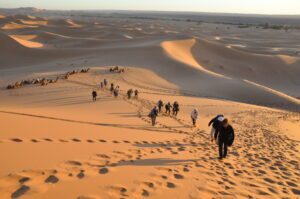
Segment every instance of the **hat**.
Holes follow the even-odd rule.
[[[223,118],[225,117],[221,116],[216,119],[221,122],[225,119]]]

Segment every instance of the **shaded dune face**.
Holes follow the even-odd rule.
[[[82,56],[89,56],[94,63],[99,63],[103,62],[130,65],[134,65],[141,68],[146,67],[164,75],[164,77],[195,95],[226,99],[248,103],[282,107],[290,105],[297,109],[299,105],[298,95],[299,75],[299,58],[279,55],[264,55],[244,52],[210,41],[197,38],[191,38],[187,35],[171,32],[164,29],[145,26],[140,24],[135,27],[129,27],[115,24],[86,22],[69,19],[57,19],[36,18],[29,16],[16,16],[12,18],[3,18],[7,23],[2,25],[2,30],[7,32],[1,33],[2,51],[2,67],[9,68],[39,64],[46,65],[50,62],[64,61],[62,59],[78,59]],[[19,59],[11,59],[12,53]],[[168,74],[163,71],[168,70],[172,71]],[[138,53],[144,57],[137,58]],[[152,62],[152,69],[149,66]]]

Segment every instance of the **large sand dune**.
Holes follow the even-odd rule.
[[[300,116],[299,87],[300,59],[283,53],[268,55],[248,49],[230,48],[224,42],[228,29],[216,40],[209,34],[200,37],[196,34],[199,27],[186,22],[168,23],[164,20],[142,20],[131,18],[124,19],[106,17],[101,20],[66,18],[57,19],[53,17],[45,18],[23,15],[0,17],[0,119],[1,123],[0,144],[0,198],[42,199],[62,198],[66,199],[167,198],[190,199],[213,198],[300,198],[299,144]],[[219,113],[224,113],[236,131],[236,141],[229,151],[229,158],[218,161],[217,145],[210,143],[208,121]],[[147,115],[159,99],[168,102],[179,101],[180,111],[177,117],[161,113],[157,125],[153,128]],[[6,85],[24,79],[42,78],[51,79],[65,76],[66,72],[85,67],[92,69],[87,73],[79,73],[45,86],[33,84],[10,90],[5,89]],[[99,89],[99,84],[105,78],[121,88],[120,97],[114,98],[108,88]],[[193,108],[199,108],[200,116],[197,127],[193,127],[190,120],[190,113]],[[139,98],[127,99],[126,92],[130,88],[140,90]],[[109,68],[118,65],[125,73],[109,73]],[[92,102],[90,95],[93,90],[98,91],[98,101]],[[213,30],[219,33],[212,24]]]

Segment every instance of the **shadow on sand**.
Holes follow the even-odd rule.
[[[130,129],[143,130],[157,132],[176,133],[176,132],[169,130],[163,127],[157,127],[136,125],[120,124],[99,123],[95,122],[83,121],[70,119],[53,117],[51,116],[45,116],[32,114],[15,112],[7,111],[0,111],[0,113],[3,113],[17,115],[26,116],[30,117],[47,119],[61,121],[75,123],[92,125],[101,126],[111,127],[122,128]]]

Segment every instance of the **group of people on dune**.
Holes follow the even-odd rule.
[[[225,116],[220,114],[213,118],[211,120],[208,124],[208,126],[212,126],[210,134],[211,141],[212,143],[214,142],[218,144],[219,148],[219,159],[226,158],[227,154],[227,148],[233,144],[234,138],[234,131],[233,127],[229,124],[228,119],[227,119],[223,117]],[[156,105],[150,112],[148,116],[151,118],[152,124],[154,127],[155,125],[157,116],[162,112],[162,108],[164,104],[162,100],[159,100]],[[173,116],[177,116],[177,115],[179,111],[179,104],[176,100],[171,106],[170,102],[169,102],[165,104],[165,114],[170,115],[172,109]],[[194,127],[196,126],[196,122],[199,116],[199,112],[197,108],[194,108],[191,113],[191,117],[192,123]]]
[[[220,114],[213,118],[212,118],[208,124],[208,126],[211,126],[210,137],[212,143],[216,143],[219,147],[219,159],[226,158],[227,154],[227,148],[233,144],[234,138],[235,136],[233,127],[229,124],[228,119],[224,118],[224,114]],[[152,126],[156,126],[156,119],[159,114],[163,114],[170,116],[172,111],[173,118],[177,116],[179,112],[179,104],[176,100],[172,105],[169,101],[165,105],[162,100],[159,100],[156,105],[150,112],[147,116],[151,118]],[[191,112],[191,118],[193,126],[196,127],[196,124],[199,117],[199,112],[197,108],[194,108]],[[113,84],[115,83],[111,83],[110,88],[111,93],[116,97],[118,97],[120,91],[120,87]],[[138,96],[139,92],[138,90],[129,89],[126,94],[128,99],[131,99],[133,92],[136,99]],[[99,84],[101,88],[107,87],[108,83],[107,79],[103,79],[105,80]],[[93,101],[97,101],[97,93],[94,89],[92,92]],[[165,112],[163,113],[162,108],[165,107]]]
[[[120,90],[120,86],[116,85],[116,87],[114,83],[111,83],[109,89],[112,94],[117,98],[119,94]],[[128,99],[132,99],[131,98],[134,93],[134,97],[137,98],[138,98],[139,91],[137,89],[133,90],[134,89],[130,89],[127,91],[127,95]],[[100,88],[103,89],[103,88],[107,87],[108,83],[108,81],[109,80],[105,79],[101,82],[100,83]],[[94,89],[92,92],[92,97],[93,101],[96,101],[97,99],[98,94],[97,93]]]
[[[165,114],[170,115],[171,115],[171,109],[172,111],[173,116],[177,116],[177,115],[179,111],[179,103],[176,101],[175,101],[172,106],[170,102],[169,102],[164,105],[163,101],[161,100],[160,99],[157,103],[157,104],[150,112],[148,116],[150,117],[152,121],[152,125],[155,126],[156,122],[156,117],[157,119],[158,114],[162,112],[162,107],[165,106]]]

